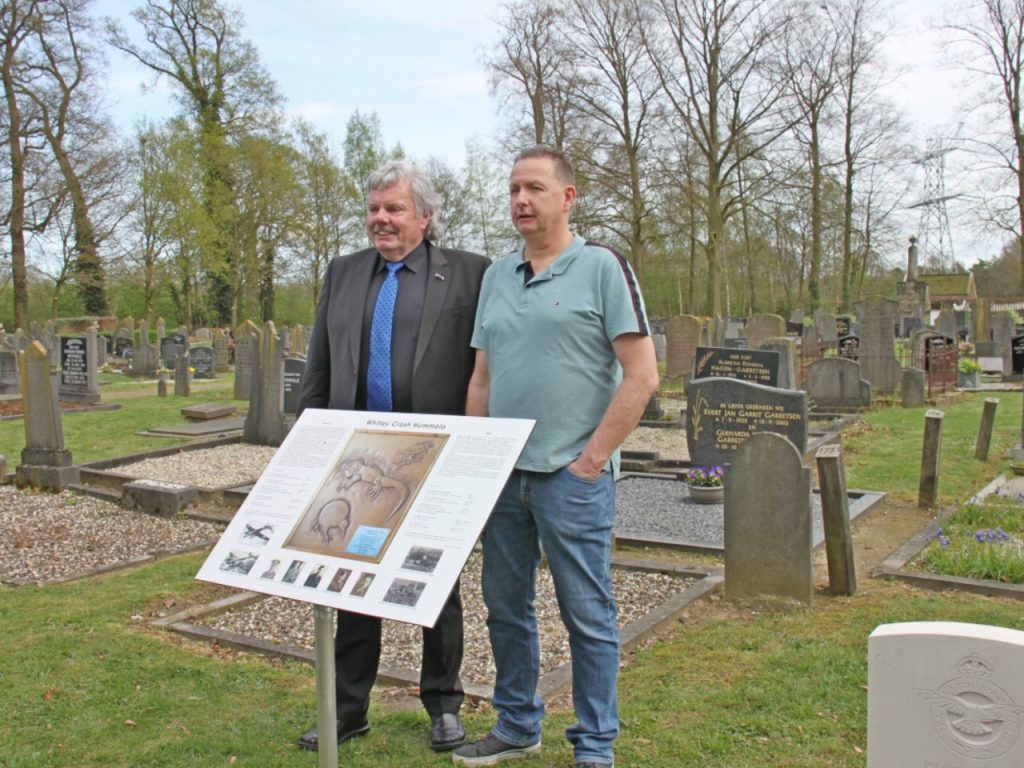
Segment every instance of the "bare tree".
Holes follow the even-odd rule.
[[[577,111],[598,129],[596,145],[577,155],[577,164],[590,179],[590,197],[599,196],[606,202],[601,221],[626,247],[639,279],[643,279],[646,245],[650,235],[646,224],[650,214],[648,188],[651,181],[651,123],[660,84],[644,47],[642,26],[646,21],[640,6],[615,0],[573,0],[567,10],[564,28],[568,45],[577,53],[577,85],[573,98]]]
[[[821,305],[821,280],[823,225],[822,187],[826,161],[823,147],[830,122],[836,113],[833,96],[838,86],[841,61],[836,29],[828,17],[827,6],[806,0],[802,0],[797,7],[793,22],[787,26],[781,41],[781,54],[787,84],[797,116],[793,132],[805,151],[810,185],[810,218],[811,232],[808,294],[811,310]]]
[[[1024,77],[1024,0],[976,0],[949,18],[942,26],[948,36],[947,45],[979,91],[978,104],[981,120],[976,138],[966,142],[996,160],[990,168],[1011,182],[1013,191],[1003,195],[988,193],[985,203],[989,220],[1014,238],[1021,258],[1020,265],[1021,281],[1024,286],[1024,127],[1022,111],[1022,81]],[[1006,127],[1002,130],[991,130],[1000,123]]]
[[[506,6],[504,14],[498,21],[502,36],[495,51],[484,58],[484,64],[490,73],[492,93],[499,96],[517,124],[522,118],[532,129],[534,143],[564,148],[568,133],[569,94],[573,89],[575,63],[573,54],[565,44],[560,29],[567,19],[556,3],[543,0],[522,0]]]
[[[781,7],[766,0],[649,0],[663,24],[647,31],[646,44],[674,118],[695,144],[705,168],[701,203],[706,217],[707,311],[720,316],[723,310],[723,263],[725,226],[740,200],[735,189],[738,164],[760,153],[788,128],[779,111],[783,91],[770,65],[774,42],[788,20]]]

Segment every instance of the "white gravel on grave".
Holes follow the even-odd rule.
[[[312,608],[309,604],[273,597],[209,618],[204,625],[302,649],[312,649],[314,645]],[[486,612],[480,590],[481,555],[475,552],[470,558],[461,580],[461,595],[463,599],[465,647],[462,675],[464,683],[486,686],[493,685],[494,670],[485,620]],[[619,625],[624,626],[649,613],[652,609],[691,586],[695,580],[691,577],[617,569],[613,570],[613,592],[617,600]],[[536,607],[541,640],[541,675],[546,674],[570,659],[567,634],[561,622],[549,572],[542,567],[538,576]],[[385,620],[382,641],[382,666],[418,671],[421,657],[421,629],[416,626]]]
[[[116,472],[137,479],[149,479],[190,485],[201,488],[226,488],[255,481],[268,465],[277,449],[273,447],[238,443],[203,449],[183,450],[179,453],[146,459],[112,468]]]
[[[0,486],[0,580],[7,582],[27,581],[42,582],[74,576],[148,555],[185,549],[211,542],[219,536],[222,527],[214,524],[184,519],[170,520],[126,509],[120,505],[67,491],[52,493],[21,491],[12,486]]]

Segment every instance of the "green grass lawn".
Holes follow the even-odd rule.
[[[5,720],[0,732],[0,768],[191,768],[195,766],[312,767],[317,758],[296,748],[293,740],[315,721],[314,674],[310,666],[197,644],[150,627],[156,613],[174,611],[187,602],[203,601],[210,588],[193,580],[204,555],[188,555],[63,585],[0,589],[0,702]],[[620,766],[727,768],[864,768],[866,744],[867,635],[881,623],[926,620],[959,621],[1024,629],[1024,610],[1014,601],[953,593],[931,593],[899,583],[873,581],[862,573],[860,591],[853,597],[816,596],[813,608],[780,613],[719,600],[685,618],[663,639],[638,653],[619,679],[622,734],[617,746]],[[844,439],[849,486],[887,491],[901,498],[916,499],[924,410],[891,409],[866,415],[867,427]],[[970,495],[1003,469],[1003,452],[1016,441],[1020,423],[1020,393],[1001,394],[995,440],[987,463],[973,460],[973,443],[984,397],[971,395],[947,407],[940,493],[945,503]],[[70,447],[79,461],[141,450],[130,434],[141,427],[172,422],[183,404],[231,398],[230,385],[184,399],[124,398],[121,412],[70,415],[63,420]],[[347,768],[377,768],[451,765],[449,754],[434,755],[426,746],[427,716],[419,709],[386,712],[373,705],[371,735],[342,747],[339,763]],[[549,707],[542,753],[524,764],[540,768],[564,768],[573,762],[562,732],[574,719],[565,705]],[[0,423],[0,452],[18,455],[20,421]],[[481,735],[494,721],[488,706],[465,711],[470,736]],[[141,447],[169,444],[144,438]]]
[[[234,403],[240,410],[248,407],[247,401],[233,401],[233,375],[223,375],[214,380],[192,383],[190,397],[176,397],[171,394],[163,398],[157,398],[155,381],[140,385],[121,376],[105,375],[114,382],[100,387],[102,403],[122,405],[118,410],[70,412],[63,415],[62,422],[66,447],[71,450],[75,462],[82,463],[184,444],[188,439],[142,436],[135,433],[152,427],[186,423],[187,419],[180,413],[181,409],[198,403],[215,402]],[[20,461],[21,451],[25,443],[25,427],[22,419],[0,421],[0,455],[7,456],[10,470]],[[173,393],[173,383],[169,382],[168,391]]]

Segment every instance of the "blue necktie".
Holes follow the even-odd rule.
[[[397,271],[403,267],[404,263],[386,263],[388,272],[380,289],[373,314],[370,337],[370,346],[367,376],[367,409],[373,411],[392,411],[391,352],[392,331],[395,305],[398,292]]]

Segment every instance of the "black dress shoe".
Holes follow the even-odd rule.
[[[339,745],[353,738],[364,735],[371,729],[365,719],[342,722],[337,722],[337,741]],[[318,751],[319,733],[318,728],[313,728],[298,739],[298,746],[302,749],[312,751]]]
[[[446,751],[454,749],[465,743],[466,735],[458,714],[454,713],[443,713],[431,717],[430,746],[434,751]]]

